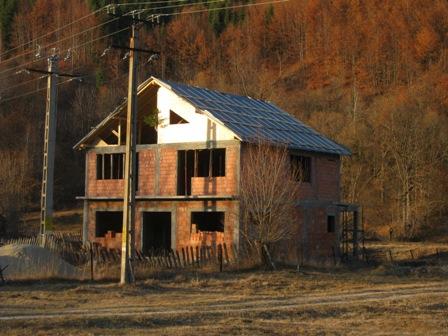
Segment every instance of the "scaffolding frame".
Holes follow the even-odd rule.
[[[365,247],[364,244],[364,227],[361,208],[357,205],[353,204],[338,204],[340,217],[340,242],[341,262],[347,262],[353,260],[358,260],[362,258],[363,252]]]

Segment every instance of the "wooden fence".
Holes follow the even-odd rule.
[[[389,262],[393,263],[398,262],[411,262],[419,260],[424,261],[429,258],[433,258],[437,260],[448,257],[448,247],[446,248],[436,248],[432,249],[426,248],[417,248],[396,250],[390,249],[376,249],[378,250],[368,249],[364,248],[362,252],[362,256],[365,262],[369,263],[380,263]]]
[[[132,262],[151,268],[160,269],[177,269],[190,267],[197,268],[203,267],[212,264],[218,265],[221,271],[224,266],[236,261],[236,250],[233,246],[229,248],[225,243],[211,246],[186,246],[176,250],[154,250],[146,251],[136,250]],[[82,266],[88,263],[92,266],[120,264],[121,259],[121,249],[107,249],[95,243],[83,244],[80,236],[71,234],[61,233],[47,235],[44,247],[57,254],[66,261],[75,266]],[[0,238],[0,246],[10,244],[24,244],[40,246],[40,236],[32,236],[30,237]]]

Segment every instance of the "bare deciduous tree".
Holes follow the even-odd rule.
[[[0,175],[0,185],[2,186],[0,189],[0,211],[2,211],[1,215],[6,219],[6,227],[0,229],[0,231],[16,232],[18,228],[18,223],[22,214],[22,213],[26,206],[26,199],[31,188],[29,188],[29,174],[31,169],[29,162],[28,153],[25,151],[11,151],[2,153],[2,160],[0,160],[0,171],[3,171]]]
[[[265,247],[289,238],[293,235],[296,229],[296,205],[298,198],[299,185],[290,163],[288,149],[283,146],[274,146],[261,142],[243,148],[241,172],[240,208],[242,234],[252,246],[256,246],[260,252]]]

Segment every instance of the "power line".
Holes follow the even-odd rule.
[[[108,34],[106,34],[95,39],[87,41],[87,42],[81,44],[74,47],[70,48],[69,49],[75,50],[87,45],[98,41],[105,38],[115,35],[130,29],[130,27],[126,27],[124,28],[119,30]],[[44,59],[42,57],[41,59],[32,61],[27,63],[22,64],[14,68],[16,68],[21,67],[35,63],[38,61],[40,61]],[[63,50],[63,52],[68,51],[68,49],[65,50]],[[12,70],[13,68],[9,69]]]
[[[209,0],[211,1],[207,1],[192,3],[174,5],[170,5],[161,7],[151,8],[144,8],[132,11],[127,14],[130,14],[133,12],[141,13],[149,11],[152,11],[160,9],[164,9],[181,8],[196,5],[203,5],[226,1],[224,0]],[[117,4],[117,6],[124,5],[129,5],[127,4]],[[110,5],[113,6],[115,5]]]
[[[61,50],[62,53],[67,52],[71,49],[72,51],[89,44],[100,40],[104,38],[109,37],[127,30],[131,28],[127,27],[120,30],[104,35],[92,40],[90,40],[86,42],[79,45],[73,46],[73,47]],[[43,60],[46,58],[42,56],[34,60],[6,69],[0,72],[0,75],[2,75],[9,72],[35,63]],[[0,79],[6,78],[4,77]]]
[[[166,17],[169,16],[181,15],[186,14],[190,14],[206,12],[218,11],[228,9],[232,9],[250,7],[273,4],[282,3],[288,2],[290,0],[278,0],[274,1],[268,1],[264,2],[247,4],[235,5],[223,7],[196,10],[180,12],[175,13],[171,13],[157,14],[157,15]]]
[[[0,53],[0,60],[6,55],[16,50],[24,47],[38,41],[55,33],[63,29],[80,22],[90,17],[95,15],[100,12],[105,10],[109,6],[104,6],[99,9],[93,12],[62,26],[61,26],[54,30],[37,37],[30,41],[28,41],[17,46]],[[161,4],[173,2],[185,2],[190,0],[177,0],[173,1],[169,0],[163,1],[138,2],[121,4],[115,4],[114,6],[122,7],[123,6],[149,5],[152,4]]]
[[[0,105],[7,102],[20,98],[22,98],[26,96],[35,94],[45,90],[47,90],[47,88],[45,87],[40,89],[39,89],[20,95],[12,97],[5,99],[1,99],[0,101]],[[58,86],[75,80],[77,79],[73,78],[61,82],[57,84]]]
[[[114,18],[112,19],[107,21],[103,23],[98,24],[94,26],[72,35],[52,42],[44,46],[39,47],[42,49],[45,49],[63,41],[69,40],[73,38],[87,33],[91,31],[101,27],[118,20],[118,18]],[[21,57],[24,56],[28,55],[34,52],[36,52],[32,50],[29,51],[18,55],[17,55],[2,62],[0,65]],[[5,71],[1,71],[0,74],[1,74]]]
[[[274,1],[267,1],[256,3],[235,5],[215,8],[207,9],[192,10],[188,11],[173,13],[162,13],[156,15],[158,15],[166,17],[186,14],[190,14],[208,12],[230,9],[242,8],[281,3],[287,2],[290,0],[276,0]],[[70,49],[75,50],[92,43],[96,42],[100,40],[120,33],[130,29],[130,27],[126,27],[120,30],[107,34],[106,34],[97,38],[64,50],[63,52],[67,51]],[[41,61],[43,58],[42,56],[41,58],[24,64],[19,65],[9,69],[3,70],[0,74],[31,64]],[[0,104],[11,100],[16,99],[44,90],[46,88],[32,92],[17,96],[12,97],[4,100],[0,100]],[[223,0],[213,0],[208,2],[202,3],[195,3],[198,4],[203,4],[217,2]],[[188,4],[183,4],[182,8],[183,7],[193,4],[192,2]],[[58,84],[62,84],[72,80],[67,80],[69,81],[64,81]],[[159,9],[168,8],[168,6],[164,7],[156,8]],[[116,4],[119,5],[129,5],[127,4]],[[172,5],[178,7],[178,5]],[[26,84],[23,83],[19,85]],[[144,11],[151,10],[149,9]],[[183,1],[185,0],[178,0]]]
[[[0,96],[0,105],[7,102],[17,99],[21,98],[38,93],[43,91],[46,90],[46,87],[43,88],[34,90],[20,95],[14,96],[4,99]],[[124,73],[122,74],[117,76],[117,77],[104,81],[103,84],[109,84],[114,83],[118,81],[120,81],[127,76],[128,76],[128,73]],[[25,84],[28,83],[40,80],[47,77],[48,76],[43,76],[36,78],[8,88],[12,88],[20,86]],[[58,86],[72,81],[76,81],[76,78],[72,78],[61,82],[57,84]],[[139,71],[144,68],[144,64],[139,64],[138,67],[138,71]],[[80,68],[75,69],[75,71],[81,70],[80,69]]]
[[[43,35],[37,37],[30,41],[24,43],[11,49],[7,50],[0,54],[0,58],[3,58],[4,55],[21,48],[25,46],[41,39],[59,31],[63,29],[81,21],[89,17],[94,15],[103,10],[104,10],[105,6],[87,15],[69,23],[58,28],[50,32],[46,33]]]
[[[105,6],[98,10],[92,13],[52,31],[14,48],[4,52],[5,53],[0,54],[0,59],[2,58],[3,54],[8,53],[21,47],[27,45],[31,44],[35,41],[39,40],[54,33],[83,20],[109,7],[118,6],[124,6],[140,4],[159,4],[168,3],[169,0],[165,1],[147,2],[138,3],[116,4]],[[52,42],[40,48],[43,49],[50,47],[55,44],[65,41],[77,36],[81,35],[90,31],[118,20],[118,18],[114,18],[103,23],[101,23],[70,36]],[[167,9],[174,8],[183,7],[196,4],[204,4],[218,2],[225,0],[213,0],[208,2],[207,1],[199,3],[189,3],[185,4],[164,6],[153,8],[144,9],[144,11],[149,11],[163,9]],[[23,56],[28,55],[35,51],[31,50],[18,55],[16,55],[1,62],[0,61],[0,65],[6,63]],[[189,0],[178,0],[174,2],[184,2]]]
[[[3,89],[2,92],[6,92],[12,89],[28,84],[32,82],[39,81],[41,79],[46,78],[46,76],[42,76],[37,78],[36,78],[23,82],[22,82],[18,84],[13,86],[9,86]]]
[[[117,4],[112,4],[112,6],[122,7],[127,6],[147,5],[159,4],[175,2],[185,2],[190,0],[176,0],[174,1],[166,0],[164,1],[158,1],[140,2],[127,3]],[[190,3],[193,4],[195,3]]]
[[[98,24],[94,26],[72,35],[52,42],[40,48],[45,49],[55,45],[58,43],[69,40],[73,38],[84,34],[101,27],[113,22],[119,20],[119,18],[114,18],[103,23]],[[220,2],[225,0],[212,0],[210,1],[206,1],[199,3],[191,3],[175,5],[171,5],[167,6],[145,9],[142,11],[152,11],[161,9],[180,8],[196,4],[204,4]],[[35,59],[35,60],[22,64],[0,71],[0,75],[19,68],[25,65],[29,65],[39,61],[46,57],[42,56]],[[23,56],[25,56],[35,52],[31,50],[29,51],[15,56],[3,62],[3,64]],[[152,4],[163,3],[167,3],[163,1],[159,1],[157,2],[152,2]],[[90,15],[93,15],[101,10],[97,10]],[[84,18],[82,18],[73,22],[79,22]],[[186,0],[179,0],[176,2],[183,1],[188,1]],[[129,5],[127,4],[115,4],[118,5]],[[72,24],[68,24],[63,27],[69,26]],[[106,6],[101,9],[102,10],[109,6]],[[54,32],[62,29],[62,27],[60,29],[54,31]],[[71,48],[63,50],[67,51]],[[32,43],[31,40],[28,44]],[[32,41],[39,39],[37,38]],[[74,47],[70,49],[77,48]],[[44,35],[43,37],[49,34]],[[85,18],[89,16],[85,16]]]

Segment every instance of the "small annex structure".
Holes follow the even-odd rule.
[[[136,214],[134,232],[135,247],[143,251],[225,243],[238,248],[242,242],[238,219],[240,176],[243,147],[253,139],[258,138],[274,143],[288,144],[292,160],[299,160],[305,169],[300,188],[297,222],[299,237],[291,237],[294,254],[289,260],[303,263],[332,258],[344,251],[343,238],[349,236],[343,230],[343,214],[350,208],[355,214],[351,223],[355,223],[357,207],[340,204],[340,156],[351,155],[349,150],[317,132],[269,102],[186,85],[151,77],[138,87],[137,166]],[[119,248],[121,243],[125,130],[126,102],[124,102],[79,142],[73,148],[86,151],[85,195],[80,197],[84,202],[83,239],[110,248]]]

